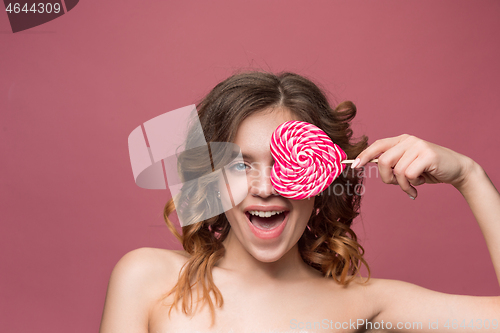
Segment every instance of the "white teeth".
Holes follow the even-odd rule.
[[[269,217],[273,215],[282,213],[285,211],[265,211],[267,212],[261,211],[247,211],[252,215],[253,215],[261,217]]]

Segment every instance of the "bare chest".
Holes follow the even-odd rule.
[[[177,310],[173,307],[169,317],[169,306],[158,304],[154,306],[150,316],[149,333],[156,333],[192,333],[210,332],[231,333],[242,332],[282,333],[340,332],[348,332],[363,331],[359,326],[360,320],[370,320],[375,315],[372,307],[363,299],[362,294],[354,290],[345,290],[334,285],[333,281],[328,282],[308,283],[270,287],[250,288],[234,283],[227,283],[218,286],[223,296],[223,306],[215,309],[215,318],[214,325],[210,326],[212,322],[211,312],[207,304],[200,304],[193,317],[182,312],[180,302]],[[174,297],[169,297],[165,303],[170,304]]]

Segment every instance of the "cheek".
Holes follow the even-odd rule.
[[[218,187],[221,194],[220,200],[224,211],[228,211],[241,204],[248,195],[248,183],[247,176],[240,173],[236,175],[232,174],[228,171],[226,171],[227,179],[227,183],[221,175],[218,181]]]
[[[306,217],[307,220],[311,215],[314,208],[315,200],[315,198],[311,198],[313,199],[306,199],[302,201],[301,202],[301,208],[300,206],[301,215]]]
[[[306,199],[299,202],[297,202],[294,208],[295,210],[301,212],[298,216],[298,223],[300,226],[305,228],[308,222],[314,208],[314,199]]]
[[[225,215],[232,229],[239,229],[238,226],[238,220],[236,216],[235,215],[235,210],[234,208],[225,212]]]
[[[224,213],[230,225],[232,226],[234,222],[233,223],[234,219],[233,211],[232,209],[230,210],[224,212]]]

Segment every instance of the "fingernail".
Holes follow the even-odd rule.
[[[413,200],[415,200],[415,197],[414,197],[410,195],[407,195]]]
[[[357,157],[353,163],[352,162],[351,168],[356,168],[360,163],[360,159],[358,158]]]

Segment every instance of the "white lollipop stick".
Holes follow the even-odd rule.
[[[343,160],[341,163],[347,164],[348,163],[352,163],[356,160]],[[369,161],[366,163],[375,162],[373,163],[378,163],[378,159],[373,159]]]

